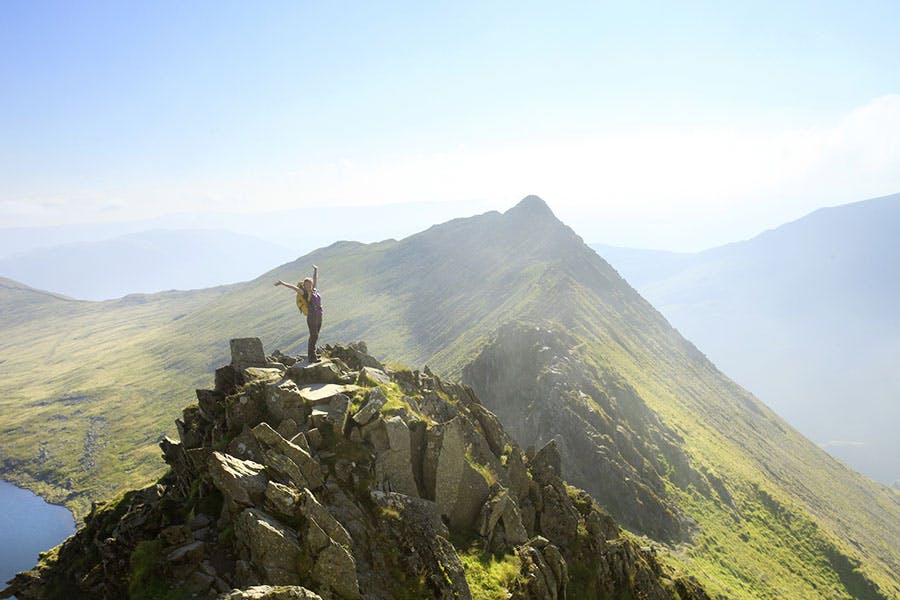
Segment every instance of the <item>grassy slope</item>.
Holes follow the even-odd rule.
[[[705,467],[723,480],[733,500],[731,507],[692,491],[669,486],[681,506],[700,524],[700,533],[683,556],[693,571],[701,570],[708,586],[734,596],[742,594],[756,598],[876,597],[855,570],[858,566],[892,598],[900,593],[897,536],[900,525],[900,507],[896,493],[857,474],[802,437],[756,399],[721,374],[648,307],[639,327],[626,329],[613,324],[614,338],[595,326],[605,318],[597,305],[584,300],[569,323],[585,343],[582,355],[623,375],[665,422],[679,430],[695,465]],[[593,295],[590,290],[580,290],[586,300]]]
[[[228,337],[259,335],[268,350],[299,351],[305,342],[305,327],[289,292],[271,285],[275,279],[298,280],[314,261],[321,267],[326,310],[323,341],[366,339],[374,353],[410,364],[423,364],[456,377],[501,323],[511,318],[556,319],[583,341],[580,354],[621,374],[665,421],[683,435],[693,460],[721,475],[733,497],[736,509],[675,488],[672,493],[700,527],[695,543],[681,549],[685,567],[733,597],[835,597],[862,581],[842,556],[859,556],[867,576],[899,595],[896,538],[900,516],[896,495],[851,472],[797,434],[745,392],[725,378],[540,203],[530,202],[508,212],[447,223],[406,239],[375,244],[337,243],[245,284],[190,293],[173,293],[105,303],[39,299],[34,291],[3,292],[1,307],[31,305],[0,323],[0,399],[2,411],[0,455],[6,462],[4,477],[28,484],[54,499],[66,498],[66,478],[74,492],[104,497],[123,487],[139,486],[158,473],[155,441],[161,432],[172,432],[171,420],[189,397],[191,386],[208,385],[211,367],[224,359]],[[94,467],[80,462],[93,423],[101,439]],[[72,495],[69,503],[83,509],[86,496]],[[39,448],[45,442],[49,458],[41,462]],[[59,400],[67,395],[88,397],[76,402]],[[51,481],[52,487],[34,482],[34,478]]]

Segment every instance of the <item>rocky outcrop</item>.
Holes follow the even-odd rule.
[[[522,445],[540,447],[555,440],[559,453],[556,473],[587,491],[620,522],[632,530],[661,540],[680,541],[690,537],[690,524],[669,496],[664,476],[683,489],[693,488],[709,496],[712,486],[702,471],[694,468],[683,449],[684,439],[651,411],[637,392],[614,372],[587,364],[571,349],[579,346],[579,341],[549,327],[509,322],[500,329],[493,340],[463,372],[463,380],[474,388],[490,409],[498,415],[511,435]]]
[[[326,348],[322,362],[312,365],[277,352],[260,364],[262,345],[252,340],[233,341],[233,363],[216,371],[216,388],[197,391],[197,403],[185,409],[179,422],[180,441],[164,439],[160,445],[171,470],[156,484],[107,505],[96,505],[78,534],[44,557],[35,570],[17,576],[5,593],[24,599],[53,597],[62,589],[69,598],[123,598],[138,589],[179,590],[198,598],[243,599],[358,599],[427,598],[466,599],[480,596],[479,581],[467,581],[463,558],[486,552],[517,559],[518,576],[504,584],[510,598],[547,600],[574,597],[706,598],[690,581],[678,580],[678,590],[652,555],[621,536],[616,524],[584,493],[561,480],[561,451],[552,441],[531,456],[521,449],[468,387],[447,383],[431,373],[388,368],[366,354],[364,344]]]

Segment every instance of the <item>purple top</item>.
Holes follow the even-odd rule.
[[[323,312],[321,297],[319,293],[317,288],[313,288],[310,298],[308,302],[310,313],[314,312],[318,314],[322,314]]]

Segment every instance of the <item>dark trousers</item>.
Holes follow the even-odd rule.
[[[311,363],[317,359],[316,354],[316,346],[319,334],[322,324],[322,313],[315,313],[312,310],[307,316],[307,323],[309,330],[308,355],[308,362]]]

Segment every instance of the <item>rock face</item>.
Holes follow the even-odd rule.
[[[609,598],[620,597],[700,599],[708,597],[695,583],[672,576],[653,557],[626,538],[587,493],[567,485],[561,478],[565,455],[553,440],[529,458],[468,387],[446,383],[429,372],[389,369],[367,354],[364,344],[326,348],[323,361],[311,366],[276,351],[277,361],[265,358],[261,344],[252,340],[232,340],[233,364],[216,371],[216,389],[197,391],[198,404],[185,409],[179,422],[180,441],[162,440],[163,458],[172,468],[156,485],[129,493],[111,505],[96,505],[78,534],[44,557],[35,570],[17,575],[5,593],[22,599],[58,597],[62,589],[66,598],[125,598],[139,590],[180,591],[194,597],[227,600],[339,600],[411,598],[469,599],[483,597],[482,580],[467,581],[464,561],[488,552],[515,562],[516,576],[501,583],[509,599]]]
[[[495,338],[463,372],[463,380],[474,388],[481,397],[491,399],[490,409],[497,413],[511,435],[522,445],[540,447],[555,440],[557,450],[552,467],[556,474],[585,489],[620,522],[634,531],[659,539],[676,542],[689,537],[690,527],[668,496],[665,482],[660,473],[670,472],[670,476],[682,490],[691,486],[708,495],[712,484],[702,472],[694,468],[683,450],[684,440],[649,409],[636,391],[613,372],[597,372],[598,367],[588,366],[570,350],[579,342],[546,327],[510,323],[501,328]],[[546,457],[535,456],[535,462],[546,462]],[[603,381],[602,390],[592,381]]]

